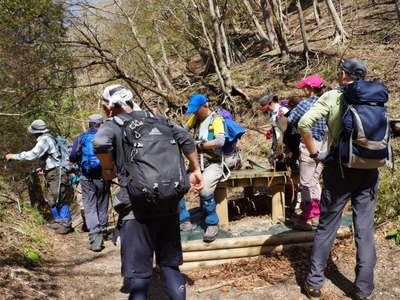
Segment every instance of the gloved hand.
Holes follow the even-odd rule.
[[[273,129],[269,129],[264,132],[266,139],[271,139],[273,135],[272,130]]]
[[[324,162],[327,157],[329,153],[329,151],[325,151],[323,152],[319,152],[317,156],[318,157],[313,158],[316,163]]]

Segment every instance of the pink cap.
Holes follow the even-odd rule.
[[[302,88],[306,86],[309,86],[315,88],[320,88],[324,86],[324,80],[320,77],[316,75],[311,75],[307,77],[302,81],[300,82],[295,86]]]

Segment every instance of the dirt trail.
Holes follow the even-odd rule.
[[[48,299],[127,299],[127,295],[119,291],[121,285],[119,247],[115,247],[111,242],[107,241],[103,252],[95,253],[87,250],[87,235],[83,233],[75,233],[68,236],[55,236],[54,244],[57,255],[53,260],[49,260],[37,270],[48,274],[57,288],[56,296],[49,295]],[[244,274],[235,274],[236,281],[245,280],[242,284],[234,284],[201,293],[196,292],[199,288],[214,285],[220,282],[224,275],[221,267],[215,267],[211,269],[184,272],[187,277],[187,299],[192,300],[208,299],[213,300],[231,299],[240,300],[250,299],[297,300],[307,299],[300,291],[299,283],[303,280],[304,272],[294,272],[295,276],[289,275],[284,279],[271,283],[261,280],[255,281]],[[400,299],[400,265],[397,261],[400,257],[400,247],[396,246],[391,242],[383,239],[382,234],[378,234],[378,264],[376,270],[376,286],[375,299]],[[352,299],[346,296],[352,288],[351,282],[354,278],[354,248],[351,240],[346,240],[344,244],[338,245],[333,264],[329,272],[329,278],[324,288],[324,300]],[[162,284],[159,277],[156,273],[151,286],[150,299],[159,300],[168,300],[162,289]],[[291,262],[294,269],[300,266],[303,271],[306,261]],[[308,250],[304,250],[303,257],[308,257]],[[275,268],[275,272],[281,272],[280,268]],[[268,265],[267,259],[264,266]]]

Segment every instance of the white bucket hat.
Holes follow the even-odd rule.
[[[34,134],[39,133],[44,133],[49,132],[49,128],[48,130],[46,123],[42,120],[36,120],[31,123],[31,124],[28,128],[28,130],[29,132]]]

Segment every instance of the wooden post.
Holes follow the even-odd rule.
[[[284,221],[285,219],[285,186],[281,184],[274,184],[270,186],[272,193],[272,210],[271,217],[273,222]]]
[[[219,225],[222,226],[227,225],[229,224],[228,211],[228,204],[227,191],[225,187],[217,187],[215,191],[215,200],[217,203],[216,211],[219,218]]]

